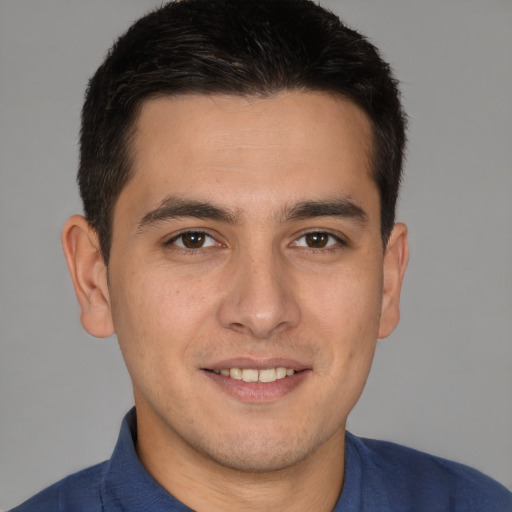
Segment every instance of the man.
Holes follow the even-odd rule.
[[[347,417],[360,395],[369,372],[377,338],[388,337],[398,322],[400,289],[408,258],[406,227],[394,220],[404,144],[404,119],[395,82],[375,48],[332,15],[309,1],[192,0],[169,4],[140,20],[118,41],[90,83],[83,111],[79,181],[86,217],[73,216],[63,229],[63,245],[81,310],[83,327],[98,338],[116,333],[133,385],[136,408],[126,416],[112,460],[64,479],[15,510],[314,510],[510,510],[512,499],[507,490],[472,469],[388,443],[359,439],[345,431]]]

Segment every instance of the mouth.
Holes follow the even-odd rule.
[[[231,379],[241,381],[248,383],[270,383],[293,376],[296,372],[295,369],[278,366],[280,367],[262,369],[252,368],[238,368],[238,367],[218,369],[206,369],[204,370]]]
[[[302,385],[312,373],[311,368],[291,360],[281,360],[253,361],[246,359],[240,359],[218,363],[214,366],[209,368],[202,368],[203,373],[216,387],[239,401],[250,403],[269,403],[281,399]]]

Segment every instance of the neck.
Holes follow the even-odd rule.
[[[262,473],[244,472],[225,467],[199,452],[164,428],[159,428],[157,423],[144,421],[145,415],[137,414],[138,433],[137,452],[142,463],[151,476],[165,489],[180,501],[197,512],[223,512],[227,510],[243,510],[247,512],[255,512],[272,510],[300,512],[329,512],[333,510],[343,487],[344,467],[344,440],[345,430],[342,428],[310,455],[292,466],[278,471]]]

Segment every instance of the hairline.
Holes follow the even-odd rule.
[[[343,99],[358,107],[366,116],[370,124],[370,136],[368,152],[369,176],[376,186],[379,200],[380,230],[384,249],[389,237],[389,233],[384,234],[383,230],[381,209],[382,203],[382,195],[377,179],[377,163],[378,153],[376,132],[377,128],[376,123],[364,107],[350,95],[332,88],[298,86],[296,87],[283,87],[268,91],[258,90],[243,92],[194,89],[179,91],[158,91],[143,95],[136,101],[129,116],[128,115],[120,141],[119,157],[125,166],[122,183],[107,208],[108,224],[108,232],[107,245],[101,249],[104,262],[108,266],[113,237],[114,216],[117,203],[122,192],[130,182],[135,173],[134,166],[137,128],[137,124],[145,104],[154,99],[167,98],[205,97],[221,96],[239,98],[272,99],[285,92],[313,93],[324,94],[337,99]]]

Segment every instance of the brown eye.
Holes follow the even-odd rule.
[[[200,232],[191,231],[182,233],[172,239],[167,243],[186,249],[199,249],[214,246],[216,245],[216,240],[206,233]]]
[[[315,248],[323,248],[327,246],[329,242],[330,235],[326,233],[316,232],[314,233],[309,233],[305,235],[305,241],[308,247]]]
[[[338,246],[346,246],[347,244],[339,237],[329,232],[319,231],[312,231],[301,236],[293,242],[292,247],[301,247],[307,249],[312,249],[316,250],[334,248]]]
[[[206,238],[204,233],[189,232],[191,233],[185,233],[181,236],[183,244],[186,248],[193,249],[199,248],[203,246]]]

